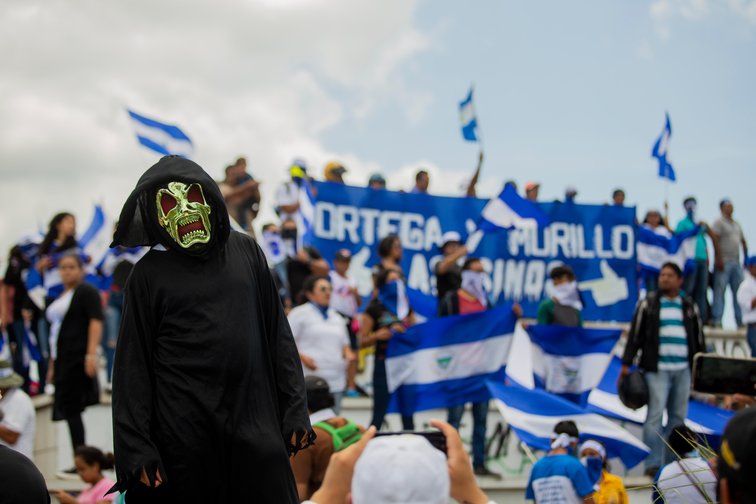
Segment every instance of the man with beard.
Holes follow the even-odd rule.
[[[250,236],[230,231],[228,215],[217,185],[198,164],[177,156],[165,156],[141,177],[123,208],[112,245],[153,247],[134,267],[125,289],[125,303],[113,377],[113,410],[115,455],[118,481],[114,489],[126,492],[126,502],[299,502],[288,456],[311,444],[314,437],[309,422],[299,356],[262,251]]]

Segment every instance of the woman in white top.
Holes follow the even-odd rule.
[[[334,410],[338,415],[340,411],[341,399],[346,386],[348,364],[356,358],[350,347],[348,333],[343,319],[337,312],[329,307],[330,298],[332,290],[330,280],[323,276],[310,276],[305,281],[303,290],[308,302],[295,308],[289,313],[288,318],[303,366],[305,376],[315,373],[327,381],[335,402]]]

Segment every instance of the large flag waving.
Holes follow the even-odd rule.
[[[507,386],[489,381],[487,385],[499,411],[521,440],[532,448],[546,451],[550,449],[550,439],[555,425],[561,420],[572,420],[577,424],[581,441],[592,439],[600,441],[606,447],[609,458],[619,457],[626,467],[633,467],[646,458],[650,451],[646,445],[624,429],[610,420],[594,413],[589,413],[582,408],[568,401],[538,389],[530,390],[517,386]]]
[[[386,364],[389,390],[391,394],[389,411],[409,414],[419,411],[487,400],[490,396],[485,384],[486,380],[503,381],[515,320],[511,303],[497,308],[479,313],[438,318],[412,327],[402,334],[395,333],[389,341]]]
[[[478,142],[477,129],[477,119],[473,101],[473,88],[471,87],[465,99],[459,103],[459,111],[461,127],[463,138],[467,141]]]
[[[658,174],[660,178],[665,178],[673,182],[676,180],[676,175],[672,165],[667,158],[669,142],[671,135],[671,125],[668,113],[665,113],[665,125],[660,135],[656,141],[652,149],[652,157],[657,159],[659,166]]]
[[[690,230],[675,234],[670,237],[660,235],[645,226],[640,226],[637,231],[637,239],[636,250],[638,263],[642,271],[646,274],[657,275],[665,262],[674,262],[685,271],[690,271],[695,265],[695,254],[697,238],[701,227],[697,225]]]
[[[620,400],[617,390],[617,381],[622,364],[619,357],[614,356],[602,379],[596,388],[592,390],[588,398],[587,410],[609,417],[638,424],[644,423],[646,418],[647,410],[645,406],[637,410],[628,409]],[[726,410],[691,399],[688,405],[688,416],[685,423],[696,433],[706,436],[710,445],[716,448],[725,426],[735,412]],[[666,413],[664,421],[666,424]]]
[[[599,384],[611,360],[611,352],[622,334],[620,329],[592,329],[580,327],[569,327],[553,325],[529,325],[526,333],[517,331],[512,351],[518,358],[507,369],[507,376],[520,385],[526,388],[543,388],[568,400],[584,405],[591,390]]]
[[[136,113],[131,110],[127,110],[139,142],[146,147],[162,155],[179,155],[187,158],[191,157],[193,150],[193,144],[189,137],[177,126],[161,122],[141,115]]]

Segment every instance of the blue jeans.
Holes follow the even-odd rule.
[[[747,333],[747,341],[750,347],[751,353],[751,358],[756,358],[756,323],[748,324]]]
[[[474,467],[483,467],[485,463],[485,446],[486,436],[487,418],[489,407],[488,401],[472,403],[473,429],[472,446]],[[448,413],[448,423],[458,430],[460,425],[465,406],[464,404],[449,408]]]
[[[375,426],[379,431],[382,426],[388,408],[390,395],[388,391],[387,378],[385,359],[375,358],[373,374],[373,413],[370,425]],[[412,415],[402,415],[402,421],[403,429],[409,431],[414,430],[414,420]]]
[[[729,284],[732,294],[736,323],[738,327],[742,326],[742,314],[741,309],[736,299],[736,295],[738,288],[743,280],[743,270],[740,264],[735,261],[726,261],[722,271],[715,270],[714,275],[714,289],[712,311],[712,321],[714,324],[721,325],[721,321],[724,310],[725,298],[725,290]]]
[[[106,358],[107,366],[107,377],[109,383],[112,379],[112,374],[116,345],[120,329],[123,301],[123,292],[111,292],[105,312],[105,329],[101,344]]]
[[[689,295],[697,305],[702,322],[706,323],[708,319],[707,309],[707,305],[708,271],[707,260],[695,260],[695,269],[684,278],[683,289],[687,295]]]
[[[686,368],[681,370],[671,371],[645,372],[644,376],[649,392],[649,397],[647,417],[643,427],[643,441],[652,450],[645,462],[645,468],[658,468],[674,460],[676,456],[665,446],[672,428],[684,424],[687,414],[691,382],[690,370]],[[662,417],[665,409],[667,410],[668,418],[666,426],[662,428]]]

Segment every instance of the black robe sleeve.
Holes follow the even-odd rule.
[[[315,434],[311,427],[307,410],[305,386],[299,354],[273,278],[261,248],[250,239],[257,268],[256,275],[260,282],[260,296],[263,306],[263,313],[269,315],[265,320],[266,335],[270,340],[269,346],[273,351],[272,360],[275,371],[278,394],[278,403],[282,437],[289,445],[289,455],[293,455],[298,451],[311,445],[315,439]]]
[[[155,471],[159,470],[162,478],[167,481],[166,474],[157,448],[151,439],[153,371],[152,348],[155,335],[155,323],[151,310],[150,290],[147,286],[147,279],[142,268],[135,267],[126,287],[121,330],[118,339],[115,361],[115,370],[113,382],[113,399],[114,449],[118,462],[116,469],[117,483],[113,488],[122,492],[139,484],[142,468],[145,468],[151,484],[154,484]]]

